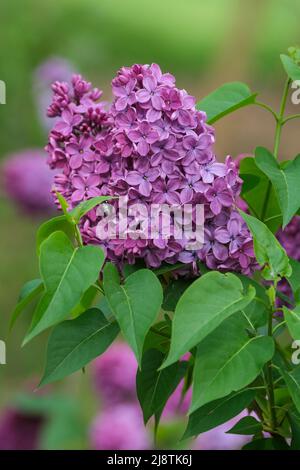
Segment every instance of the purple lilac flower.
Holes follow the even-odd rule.
[[[91,448],[98,450],[143,450],[151,448],[151,442],[150,437],[144,425],[142,415],[138,405],[125,403],[117,405],[104,410],[97,416],[92,424],[90,431]]]
[[[112,82],[113,102],[108,110],[100,100],[101,92],[77,75],[73,76],[71,85],[63,82],[55,82],[52,87],[54,95],[47,114],[56,119],[47,146],[50,167],[60,170],[55,179],[55,189],[62,193],[72,207],[84,200],[96,195],[127,196],[130,204],[137,202],[145,204],[150,217],[150,205],[160,203],[172,205],[195,204],[204,203],[207,239],[204,247],[193,254],[191,266],[196,267],[197,258],[214,269],[231,270],[250,274],[256,266],[251,246],[252,240],[246,225],[236,210],[236,206],[242,182],[238,175],[238,170],[229,156],[223,164],[217,161],[213,151],[214,129],[206,123],[206,113],[196,110],[194,97],[176,87],[174,77],[170,74],[163,74],[158,64],[136,65],[121,68]],[[104,240],[107,258],[120,264],[133,263],[142,257],[148,267],[157,267],[163,262],[174,263],[180,259],[188,259],[185,248],[189,240],[176,240],[171,226],[171,237],[163,240],[143,239],[140,244],[135,240]],[[104,245],[104,241],[97,238],[96,228],[101,218],[92,211],[82,221],[81,230],[84,242]],[[232,219],[240,221],[234,228],[227,226]],[[117,207],[117,198],[109,203]],[[217,230],[219,239],[214,238]]]
[[[36,450],[39,445],[39,438],[44,420],[40,415],[32,415],[13,409],[6,409],[0,417],[0,450]]]
[[[7,194],[16,204],[23,211],[30,214],[37,213],[50,213],[55,210],[54,202],[50,193],[53,182],[53,174],[50,170],[46,162],[46,155],[43,151],[36,149],[26,150],[19,153],[8,156],[2,167],[3,171],[3,183],[4,189]]]

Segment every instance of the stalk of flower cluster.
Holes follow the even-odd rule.
[[[276,126],[274,148],[274,156],[277,161],[278,157],[282,128],[285,122],[284,117],[285,109],[291,80],[287,79],[285,84],[279,112],[276,118]],[[267,389],[270,413],[270,420],[271,430],[275,432],[277,425],[277,421],[275,408],[274,393],[273,369],[272,360],[266,364],[266,375]],[[275,280],[272,286],[274,293],[274,297],[272,299],[268,322],[268,336],[273,337],[273,316],[276,310],[276,289],[278,280]],[[269,201],[272,186],[270,180],[269,182],[262,213],[262,220],[264,220]]]

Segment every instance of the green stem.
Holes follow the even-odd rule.
[[[75,237],[77,242],[80,247],[83,246],[83,242],[80,231],[78,225],[76,225],[75,228]]]
[[[289,78],[286,81],[284,89],[279,112],[278,117],[275,134],[274,155],[275,158],[278,159],[279,148],[281,135],[282,128],[284,120],[284,114],[290,85],[291,81]]]
[[[278,116],[276,113],[276,128],[275,133],[274,152],[274,156],[277,161],[278,157],[280,143],[281,133],[284,120],[284,115],[288,94],[291,81],[290,79],[287,79],[284,89],[283,94],[281,101],[279,113]],[[268,183],[267,190],[263,205],[262,212],[261,220],[265,222],[265,217],[267,210],[271,193],[272,185],[270,181]]]
[[[294,114],[296,115],[291,115],[287,117],[284,120],[283,118],[282,125],[285,125],[288,121],[300,118],[300,114]]]
[[[269,406],[270,416],[270,422],[272,431],[276,431],[275,430],[277,426],[277,422],[275,408],[274,389],[274,385],[272,367],[272,361],[269,361],[266,366],[266,372],[267,390]],[[273,309],[271,309],[269,314],[268,325],[268,336],[273,337]]]
[[[255,101],[254,104],[264,109],[269,111],[273,116],[275,119],[277,123],[278,120],[278,116],[276,112],[268,105],[264,103],[257,101]]]

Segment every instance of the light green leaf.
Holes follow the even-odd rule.
[[[100,310],[96,308],[91,308],[74,320],[67,320],[56,326],[50,336],[47,351],[47,360],[45,370],[40,386],[61,379],[70,374],[82,368],[92,360],[103,353],[113,341],[119,332],[119,328],[116,322],[108,322]]]
[[[274,233],[278,230],[282,222],[282,215],[274,189],[266,175],[257,167],[255,158],[251,157],[246,157],[241,160],[239,164],[239,176],[243,179],[242,192],[241,194],[243,199],[247,204],[251,214],[264,222],[270,230]],[[256,183],[255,187],[250,187],[247,183],[247,178],[251,178],[255,178]]]
[[[187,363],[183,361],[180,361],[161,371],[157,370],[163,362],[165,355],[159,351],[154,349],[150,349],[145,352],[142,359],[142,367],[137,373],[137,393],[140,404],[143,411],[145,425],[154,414],[158,420],[168,399],[173,393],[184,376],[187,369]]]
[[[292,58],[284,54],[282,54],[281,56],[280,54],[281,61],[286,72],[289,78],[291,78],[293,81],[300,80],[300,67],[296,64]]]
[[[284,316],[288,329],[290,334],[294,340],[300,340],[300,306],[297,307],[293,310],[288,309],[287,307],[283,306]]]
[[[126,278],[124,284],[120,284],[120,277],[116,267],[112,263],[107,263],[104,269],[104,290],[110,307],[115,316],[126,339],[134,352],[140,367],[141,362],[143,347],[146,335],[157,316],[161,307],[163,296],[161,284],[155,275],[149,269],[142,269],[137,271]]]
[[[255,391],[250,389],[246,389],[241,391],[233,393],[226,397],[212,402],[205,405],[190,415],[187,428],[184,434],[183,439],[191,438],[216,427],[228,421],[243,411],[253,400],[255,396]]]
[[[300,413],[300,367],[298,367],[289,372],[287,371],[283,368],[280,369],[282,377],[283,377],[291,396],[293,402],[298,412]]]
[[[41,293],[43,292],[44,288],[42,280],[36,279],[26,283],[23,287],[20,294],[18,303],[15,308],[11,317],[9,329],[12,329],[17,319],[22,312],[27,306],[32,301]]]
[[[253,279],[241,274],[237,274],[243,285],[245,290],[251,285],[255,288],[256,293],[253,299],[242,311],[242,312],[249,323],[249,326],[254,330],[260,327],[265,326],[268,320],[268,316],[270,308],[270,303],[264,287]]]
[[[193,412],[207,403],[228,395],[232,392],[240,390],[255,380],[265,363],[271,359],[274,353],[274,342],[272,338],[265,336],[248,336],[247,331],[249,325],[242,313],[237,313],[228,318],[216,329],[201,342],[197,348],[197,352],[194,370],[194,382],[192,402],[190,412]]]
[[[71,311],[78,303],[86,291],[97,279],[104,261],[104,254],[100,247],[92,246],[85,246],[74,249],[70,241],[63,232],[55,232],[41,244],[40,269],[46,292],[40,302],[34,315],[31,327],[25,339],[24,344],[26,343],[39,333],[65,319]]]
[[[292,269],[292,272],[288,279],[288,281],[292,289],[295,299],[296,303],[300,302],[299,301],[300,293],[300,262],[292,258],[288,258]]]
[[[202,276],[194,282],[184,293],[177,304],[173,321],[171,344],[169,355],[163,367],[170,365],[195,346],[224,321],[228,317],[234,313],[246,307],[253,298],[255,294],[255,290],[251,285],[245,293],[241,281],[234,275],[230,273],[224,274],[214,271]]]
[[[298,188],[300,177],[300,155],[299,155],[282,168],[280,166],[273,155],[266,149],[262,147],[258,147],[255,152],[255,160],[256,164],[261,171],[265,173],[272,183],[276,193],[280,206],[283,217],[283,227],[285,227],[300,207],[300,193]]]
[[[207,120],[210,125],[222,117],[238,109],[250,104],[254,103],[256,95],[251,92],[248,86],[240,82],[231,82],[223,85],[198,102],[196,106],[198,110],[205,111],[207,115]]]
[[[94,208],[104,202],[115,198],[108,196],[98,196],[85,201],[84,201],[79,204],[67,214],[72,217],[77,224],[80,220],[80,219]]]
[[[283,277],[289,277],[292,271],[287,254],[276,238],[264,223],[254,217],[247,214],[240,210],[239,212],[247,224],[248,227],[252,234],[254,242],[254,249],[257,261],[262,266],[267,265],[267,270],[265,271],[269,279],[274,279],[278,276]]]
[[[259,432],[263,431],[262,423],[260,422],[255,418],[251,416],[247,416],[245,417],[244,417],[229,430],[225,433],[230,434],[249,435],[253,435]]]
[[[68,211],[69,205],[67,201],[62,194],[57,191],[55,191],[56,196],[60,204],[62,212],[63,212],[66,217],[68,217]]]
[[[37,252],[40,256],[40,249],[42,242],[46,240],[51,234],[57,231],[61,231],[65,233],[70,239],[70,240],[74,240],[74,234],[75,232],[74,225],[70,223],[67,219],[65,215],[62,215],[51,219],[43,223],[39,228],[37,234],[37,242],[36,240],[37,248]]]

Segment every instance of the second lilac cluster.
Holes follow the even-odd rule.
[[[225,163],[218,163],[213,151],[214,129],[206,123],[206,114],[195,109],[195,99],[185,91],[177,88],[173,75],[162,73],[157,64],[122,67],[112,82],[114,100],[109,109],[97,101],[102,94],[79,76],[73,76],[72,85],[57,82],[53,85],[54,97],[48,112],[48,116],[59,117],[51,131],[47,148],[51,168],[60,168],[60,172],[55,178],[55,189],[63,194],[72,207],[84,200],[100,195],[122,196],[127,198],[129,206],[141,202],[148,210],[154,204],[165,204],[181,207],[185,204],[191,204],[193,208],[198,204],[203,204],[205,213],[205,235],[203,248],[192,251],[186,248],[189,242],[185,237],[177,239],[171,229],[171,236],[167,240],[164,236],[121,239],[117,238],[98,239],[97,226],[102,217],[91,211],[82,223],[81,231],[85,242],[100,244],[105,248],[108,259],[121,263],[133,264],[142,257],[148,267],[159,267],[162,262],[173,263],[179,261],[196,265],[197,260],[204,261],[209,268],[236,271],[250,274],[255,264],[252,241],[249,231],[236,209],[235,203],[240,192],[241,182],[234,162],[228,156]],[[173,230],[175,222],[173,217],[171,221]],[[113,200],[112,205],[117,206],[118,202]]]

